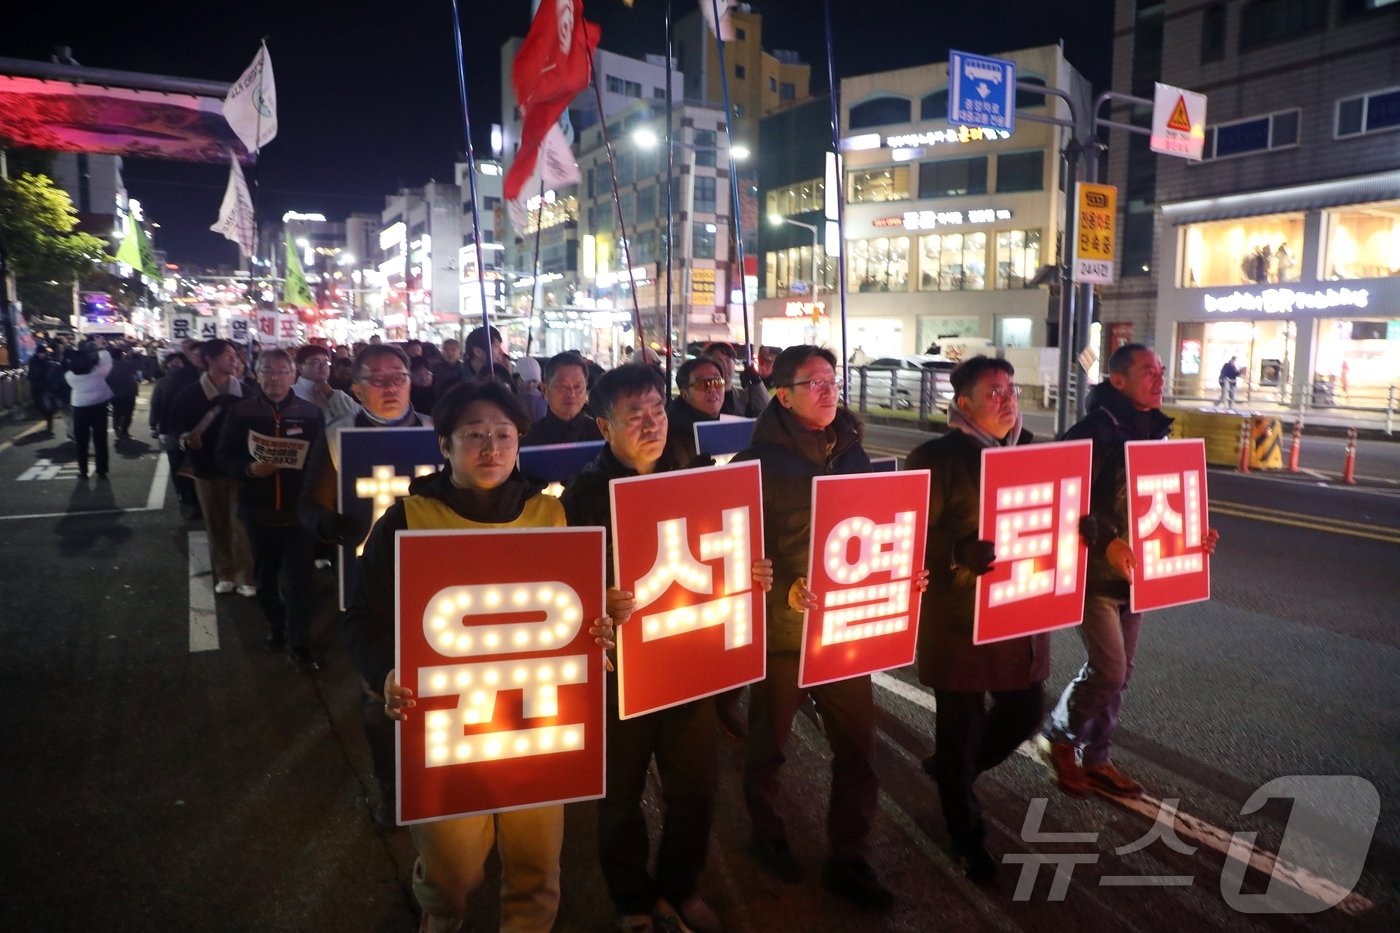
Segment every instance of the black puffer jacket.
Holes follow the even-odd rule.
[[[229,408],[219,435],[216,461],[223,474],[239,478],[238,509],[240,517],[262,524],[293,525],[298,523],[297,512],[305,469],[310,449],[322,431],[322,414],[319,407],[290,393],[280,402],[275,403],[260,392],[256,396],[241,400]],[[306,444],[307,455],[301,469],[281,468],[268,477],[252,478],[247,472],[253,461],[249,448],[249,435],[254,432],[267,437],[292,440]]]
[[[677,468],[684,469],[696,466],[713,465],[714,459],[707,456],[702,461],[698,454],[695,440],[694,425],[698,422],[718,420],[718,416],[711,418],[693,407],[679,395],[667,405],[668,428],[667,441],[667,451],[674,458]]]
[[[780,402],[766,406],[755,425],[752,445],[734,458],[734,462],[757,460],[762,468],[765,555],[774,562],[774,582],[767,601],[768,652],[794,655],[801,650],[803,615],[788,606],[788,593],[795,579],[806,576],[811,529],[811,487],[813,478],[829,475],[866,473],[871,470],[869,457],[862,446],[863,427],[854,414],[840,407],[832,424],[820,432],[803,427]]]
[[[1125,444],[1130,441],[1163,439],[1169,435],[1173,421],[1159,410],[1137,411],[1124,395],[1110,383],[1104,382],[1094,387],[1089,397],[1086,417],[1066,430],[1065,440],[1090,439],[1093,446],[1090,508],[1093,514],[1113,529],[1126,544],[1128,536],[1128,512],[1126,495]],[[1088,594],[1126,600],[1129,596],[1129,584],[1113,571],[1105,556],[1106,541],[1090,551],[1087,569],[1086,587]]]
[[[625,465],[614,455],[610,446],[605,446],[596,458],[582,469],[570,482],[559,499],[571,527],[601,526],[608,530],[605,537],[606,557],[605,564],[607,585],[614,586],[614,573],[610,484],[614,479],[641,475],[637,471]],[[654,473],[669,472],[677,467],[674,461],[666,450],[655,466]]]

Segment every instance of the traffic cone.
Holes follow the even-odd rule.
[[[1294,423],[1292,436],[1292,440],[1289,457],[1289,471],[1295,473],[1300,472],[1299,461],[1303,425],[1301,419]]]
[[[1355,485],[1355,463],[1356,451],[1357,429],[1353,427],[1348,429],[1347,446],[1346,444],[1342,483],[1349,485]]]
[[[1250,433],[1250,422],[1247,417],[1241,423],[1239,438],[1240,456],[1238,472],[1243,473],[1250,473],[1251,442]]]

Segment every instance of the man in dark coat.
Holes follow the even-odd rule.
[[[678,393],[667,405],[668,424],[667,449],[680,469],[714,463],[710,458],[698,463],[694,426],[697,422],[718,420],[725,397],[725,383],[721,364],[702,355],[679,366],[675,376]]]
[[[923,761],[925,770],[936,779],[953,850],[969,877],[982,883],[994,877],[997,862],[984,849],[985,831],[973,785],[978,775],[1002,762],[1035,733],[1043,717],[1043,683],[1050,671],[1050,635],[1042,634],[974,646],[973,629],[977,577],[991,570],[995,557],[993,542],[979,539],[982,449],[1017,446],[1031,442],[1031,433],[1022,429],[1012,365],[1006,361],[979,355],[965,361],[951,375],[955,401],[949,412],[949,432],[916,448],[907,458],[906,469],[931,471],[926,558],[931,581],[922,601],[918,642],[918,676],[936,694],[936,754]]]
[[[585,409],[589,388],[588,363],[578,352],[566,351],[548,359],[544,369],[543,391],[548,407],[547,413],[532,425],[521,442],[521,447],[528,447],[602,440],[602,435],[592,414]]]

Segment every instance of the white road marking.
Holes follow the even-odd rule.
[[[169,473],[169,459],[161,452],[157,452],[157,464],[145,508],[149,511],[163,508],[166,492],[166,485]]]
[[[192,653],[219,649],[214,587],[207,532],[193,531],[188,534],[189,598],[189,651]]]
[[[34,463],[17,477],[16,481],[42,481],[66,479],[76,479],[79,474],[79,466],[75,463],[56,463],[47,458],[37,458]]]
[[[40,519],[54,519],[73,518],[106,515],[119,515],[134,512],[142,512],[146,509],[131,509],[113,508],[115,509],[81,510],[45,513],[36,513],[17,515],[0,515],[0,521]]]
[[[1266,876],[1287,884],[1314,898],[1329,903],[1337,901],[1336,908],[1351,915],[1358,915],[1374,909],[1375,904],[1368,899],[1304,868],[1279,859],[1277,855],[1257,847],[1250,848],[1248,866]],[[1231,851],[1232,833],[1177,809],[1175,826],[1179,834],[1194,840],[1230,858],[1234,857]],[[932,693],[885,673],[877,673],[871,676],[874,684],[931,712],[936,711],[936,702]],[[1160,800],[1145,795],[1138,799],[1105,796],[1101,798],[1153,821],[1157,820],[1162,807]],[[1018,753],[1039,763],[1040,753],[1030,741],[1019,746]]]

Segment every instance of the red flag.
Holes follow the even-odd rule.
[[[504,194],[509,201],[517,198],[534,167],[540,145],[571,99],[589,84],[593,54],[600,39],[600,28],[595,24],[584,20],[582,0],[543,0],[512,65],[512,83],[523,114],[519,150],[504,179]]]

